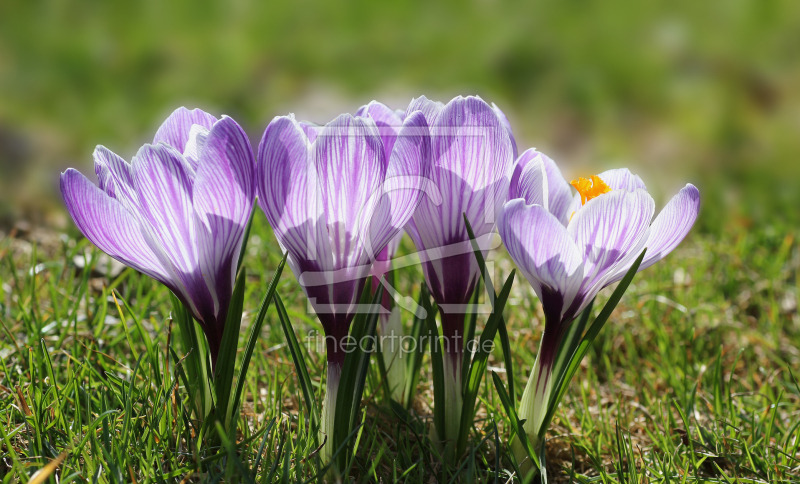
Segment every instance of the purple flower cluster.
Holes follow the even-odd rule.
[[[699,190],[689,183],[653,220],[655,204],[641,179],[626,169],[609,170],[587,180],[574,181],[575,194],[552,159],[532,149],[517,156],[517,145],[505,114],[477,97],[458,97],[443,105],[423,97],[412,100],[405,111],[395,111],[375,101],[359,109],[355,115],[343,114],[323,126],[296,120],[293,115],[275,117],[267,126],[255,155],[243,130],[230,117],[217,118],[200,110],[177,109],[159,129],[152,144],[145,144],[129,163],[100,145],[94,153],[97,186],[73,168],[61,174],[61,188],[67,209],[84,235],[108,255],[166,285],[188,309],[204,331],[215,364],[230,302],[245,230],[256,197],[325,331],[328,343],[329,379],[337,380],[345,354],[333,343],[346,337],[367,277],[385,273],[404,230],[417,248],[428,288],[440,310],[443,336],[451,339],[445,360],[448,407],[460,412],[464,314],[478,279],[479,271],[463,218],[465,213],[485,254],[496,232],[543,304],[546,326],[536,371],[546,376],[565,330],[601,289],[621,279],[644,248],[648,251],[639,271],[650,266],[671,252],[689,232],[699,212]],[[542,398],[547,392],[548,378],[532,378],[534,387],[525,390]],[[451,428],[439,430],[439,437],[453,438]]]

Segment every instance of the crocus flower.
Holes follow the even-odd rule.
[[[312,305],[325,331],[328,363],[327,392],[323,410],[322,432],[332,437],[336,397],[345,353],[341,346],[357,309],[356,305],[375,258],[403,227],[416,209],[421,196],[420,185],[427,176],[429,165],[427,126],[423,113],[409,112],[395,137],[390,136],[389,130],[379,129],[378,115],[365,108],[366,117],[344,114],[321,128],[296,121],[292,115],[276,117],[267,127],[258,150],[257,177],[259,200],[280,244],[289,252],[288,262]],[[329,460],[332,452],[331,445],[326,444],[322,452],[323,460]],[[393,138],[391,153],[386,154],[387,141],[383,136]]]
[[[438,441],[455,441],[458,437],[462,406],[461,377],[465,307],[469,301],[479,276],[479,269],[473,253],[463,216],[465,212],[482,248],[488,248],[488,242],[494,234],[496,218],[508,195],[509,182],[513,168],[515,145],[508,122],[500,110],[477,97],[457,97],[445,105],[423,97],[411,101],[407,112],[422,111],[430,128],[432,166],[430,180],[441,194],[442,202],[427,197],[423,199],[406,229],[420,252],[427,285],[440,309],[444,347],[445,400],[447,407],[445,429],[436,429]]]
[[[142,146],[130,164],[103,146],[98,146],[93,154],[99,186],[95,185],[79,172],[70,168],[61,175],[61,190],[66,206],[78,228],[97,247],[124,264],[152,277],[167,286],[190,311],[205,332],[214,366],[216,360],[232,293],[245,228],[252,208],[254,194],[253,177],[255,161],[247,135],[234,120],[225,116],[219,119],[198,109],[191,111],[179,107],[158,129],[153,143]]]
[[[379,285],[384,284],[385,288],[382,294],[381,303],[383,310],[379,315],[381,353],[383,357],[390,389],[393,398],[398,402],[402,400],[405,378],[405,368],[401,360],[400,343],[403,332],[399,306],[395,306],[388,281],[381,282],[381,277],[391,270],[391,261],[397,251],[404,232],[400,230],[391,241],[376,255],[372,270],[373,279],[371,287],[373,292],[377,291]],[[356,116],[371,117],[375,122],[382,140],[387,166],[397,137],[400,133],[405,115],[405,111],[396,111],[377,101],[373,101],[363,106],[356,112]]]
[[[565,197],[570,189],[551,159],[537,153],[521,168],[512,196],[517,197],[505,204],[498,221],[498,228],[508,252],[535,291],[541,301],[545,318],[545,327],[540,350],[520,404],[519,419],[526,419],[524,427],[532,442],[537,442],[553,383],[552,372],[560,342],[572,322],[604,287],[621,280],[644,248],[648,250],[638,270],[643,270],[669,254],[686,236],[697,218],[699,207],[699,190],[689,183],[672,199],[652,222],[655,204],[641,179],[626,169],[609,170],[588,180],[582,178],[571,183],[579,191],[573,196]]]

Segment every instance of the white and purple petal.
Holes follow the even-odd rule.
[[[199,157],[200,161],[193,188],[193,206],[199,225],[197,231],[198,260],[201,273],[213,298],[218,323],[224,322],[226,316],[245,228],[250,214],[254,197],[254,157],[247,136],[237,123],[228,117],[223,117],[209,132]]]
[[[405,112],[405,118],[409,117],[414,111],[421,111],[425,118],[428,125],[430,126],[434,123],[440,112],[444,109],[445,105],[440,102],[427,99],[424,95],[420,97],[413,99],[410,103]]]
[[[194,218],[192,203],[192,183],[181,154],[169,146],[161,145],[144,145],[133,159],[132,168],[134,187],[138,195],[143,218],[148,222],[154,236],[158,240],[169,258],[180,272],[190,272],[197,266],[197,254],[195,245]]]
[[[529,149],[518,158],[511,181],[509,191],[509,200],[522,197],[528,205],[539,204],[548,209],[565,227],[568,223],[570,214],[569,209],[573,198],[570,186],[566,181],[554,161],[550,158],[534,149]],[[547,201],[544,200],[544,193],[547,193]]]
[[[583,259],[572,237],[556,217],[540,205],[526,205],[523,199],[515,199],[506,203],[498,221],[498,229],[507,251],[536,292],[542,302],[548,322],[559,323],[563,315],[572,304],[583,279]]]
[[[494,230],[497,215],[508,195],[508,185],[513,165],[513,149],[507,130],[493,109],[478,97],[457,97],[439,111],[431,128],[431,150],[432,154],[431,181],[441,195],[441,202],[427,196],[423,198],[407,229],[418,250],[426,251],[428,260],[424,266],[429,288],[440,303],[464,304],[470,295],[477,275],[477,264],[472,256],[463,216],[465,212],[477,238],[481,238]],[[423,98],[413,101],[407,112],[438,107]]]
[[[566,229],[574,239],[584,261],[584,279],[579,296],[581,305],[571,308],[576,316],[602,287],[606,286],[618,269],[630,261],[630,257],[636,257],[645,243],[654,210],[654,201],[644,189],[638,189],[633,192],[622,190],[615,190],[588,201],[574,216]]]
[[[640,177],[634,174],[627,168],[620,168],[616,169],[611,169],[603,172],[598,175],[612,190],[624,190],[632,192],[638,189],[642,189],[646,190],[646,186]]]
[[[76,225],[91,242],[106,253],[124,264],[152,277],[170,287],[175,287],[174,282],[144,239],[141,229],[134,216],[124,208],[122,204],[102,191],[79,172],[71,168],[61,174],[60,185],[65,204]]]
[[[501,109],[494,103],[492,103],[492,107],[496,114],[503,124],[507,131],[513,147],[513,156],[516,160],[518,156],[518,150],[516,142],[511,125],[507,117]]]
[[[700,195],[698,189],[693,184],[688,184],[678,192],[662,210],[652,223],[646,244],[647,251],[645,257],[639,267],[638,271],[642,271],[656,263],[665,257],[677,247],[690,231],[698,216],[700,203]],[[619,269],[612,279],[612,283],[621,280],[630,268],[630,263]]]
[[[333,261],[325,221],[322,197],[318,184],[310,143],[303,129],[303,125],[295,120],[293,116],[278,116],[266,128],[258,149],[256,172],[256,180],[259,203],[275,233],[279,242],[290,254],[290,265],[297,276],[307,270],[320,271],[333,269]]]
[[[193,171],[197,172],[200,156],[209,133],[209,130],[202,126],[195,124],[190,128],[189,139],[186,144],[183,154],[186,161],[192,168]]]
[[[400,130],[403,125],[403,118],[395,111],[380,102],[374,101],[362,107],[356,112],[356,116],[363,117],[371,117],[375,123],[380,134],[384,147],[385,163],[388,165],[391,154]]]
[[[430,167],[430,141],[428,127],[422,113],[417,111],[407,118],[397,138],[382,188],[380,203],[372,219],[369,236],[365,241],[367,252],[371,260],[375,260],[376,252],[396,237],[414,214],[423,196],[436,197],[435,188],[430,183],[429,177]]]
[[[309,143],[313,143],[316,139],[318,135],[324,127],[312,122],[306,121],[301,121],[297,123],[305,134],[307,138]]]
[[[180,107],[173,112],[164,122],[159,128],[154,138],[153,144],[164,143],[174,148],[183,153],[190,138],[191,129],[193,125],[199,125],[209,131],[216,121],[215,117],[199,109],[188,110],[186,107]]]
[[[371,255],[364,250],[364,238],[369,236],[369,228],[380,198],[380,192],[386,173],[382,141],[374,122],[370,119],[343,114],[325,126],[312,147],[325,213],[325,218],[336,270],[369,264]],[[373,248],[377,252],[383,246]]]

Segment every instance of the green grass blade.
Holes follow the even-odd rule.
[[[258,198],[257,195],[253,201],[250,214],[247,224],[245,228],[244,234],[237,264],[237,273],[241,268],[246,252],[246,250],[253,222],[254,216],[256,212],[255,207],[256,209]]]
[[[478,278],[475,289],[474,289],[471,302],[472,308],[471,314],[466,319],[467,327],[465,332],[466,336],[464,340],[465,350],[468,349],[468,345],[475,337],[477,322],[477,307],[479,299],[480,287],[480,278]],[[462,394],[464,391],[468,378],[469,370],[472,359],[471,354],[465,351],[463,354],[462,367]]]
[[[445,394],[444,383],[443,352],[440,341],[440,336],[435,319],[435,313],[428,298],[422,298],[423,307],[427,313],[426,323],[427,327],[427,333],[426,338],[429,342],[430,348],[434,397],[434,403],[433,407],[434,417],[434,425],[436,429],[444,429],[445,419]]]
[[[466,449],[469,432],[473,423],[479,386],[482,380],[490,352],[486,347],[491,347],[495,338],[500,321],[514,281],[516,270],[514,269],[506,280],[496,302],[494,310],[489,318],[479,341],[468,375],[469,379],[464,390],[459,434],[456,449],[456,455],[461,456]]]
[[[257,317],[251,324],[247,342],[237,378],[237,382],[233,397],[233,404],[229,408],[226,417],[226,422],[230,421],[232,415],[235,415],[238,411],[249,365],[259,337],[266,315],[279,281],[288,256],[288,250],[284,255],[274,273],[271,281],[268,287],[267,292],[262,300]]]
[[[514,404],[511,401],[506,391],[502,381],[495,372],[491,372],[493,382],[504,409],[509,418],[509,422],[513,432],[520,441],[528,456],[535,464],[537,468],[541,468],[539,458],[534,448],[528,439],[523,427],[524,422],[519,420]]]
[[[580,343],[593,309],[594,298],[580,315],[579,319],[572,324],[567,331],[567,333],[562,339],[560,343],[555,364],[552,373],[557,382],[561,380],[567,368],[567,363],[569,359],[574,353]]]
[[[294,330],[279,293],[275,292],[273,297],[280,321],[298,378],[307,411],[314,427],[318,426],[319,422],[319,413],[314,398],[313,388],[301,347],[296,338]]]
[[[513,356],[511,350],[510,340],[504,318],[500,318],[498,325],[498,336],[500,340],[502,348],[507,379],[509,388],[508,392],[513,402],[516,402],[516,394],[514,372],[514,367]]]
[[[412,357],[408,359],[408,365],[406,373],[406,379],[404,395],[405,400],[404,405],[405,409],[410,409],[414,399],[418,380],[421,372],[423,358],[428,340],[426,337],[427,333],[427,318],[420,318],[415,312],[414,316],[411,335],[415,344],[414,353]],[[422,300],[427,300],[429,305],[430,296],[429,296],[426,284],[422,284],[417,302],[419,307],[426,307]]]
[[[241,326],[246,277],[246,269],[242,267],[237,276],[227,316],[214,372],[214,387],[216,399],[216,415],[224,425],[230,402],[239,336]]]
[[[339,384],[337,397],[335,405],[335,420],[333,442],[335,448],[347,443],[346,439],[354,426],[366,379],[369,360],[371,356],[371,347],[374,342],[375,328],[378,317],[378,312],[367,314],[358,312],[351,326],[350,337],[355,343],[354,350],[346,354]],[[369,304],[373,307],[379,305],[383,288],[379,287],[370,300],[370,281],[369,278],[362,291],[359,304],[363,306]],[[351,447],[347,444],[347,451],[339,454],[338,461],[338,469],[343,470],[349,467],[347,460],[351,453]],[[362,348],[362,343],[366,339],[370,348],[369,352]]]

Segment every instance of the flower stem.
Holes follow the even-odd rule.
[[[322,419],[320,431],[320,442],[325,442],[320,454],[323,463],[326,464],[330,462],[334,451],[333,444],[336,403],[338,392],[339,383],[341,378],[342,365],[337,362],[329,361],[327,371],[326,394],[322,411]]]
[[[553,370],[556,359],[561,333],[558,328],[546,328],[540,343],[540,348],[521,400],[518,413],[519,420],[525,420],[523,428],[534,451],[538,453],[541,442],[539,437],[548,407],[551,393],[555,384]],[[528,458],[527,453],[517,437],[512,443],[512,450],[518,463],[522,463],[520,470],[524,476],[532,469],[534,464]]]
[[[451,463],[455,461],[455,448],[458,441],[460,429],[463,403],[462,374],[464,313],[446,313],[441,310],[442,330],[443,365],[445,398],[444,429],[435,429],[439,441],[446,450],[445,459]]]

